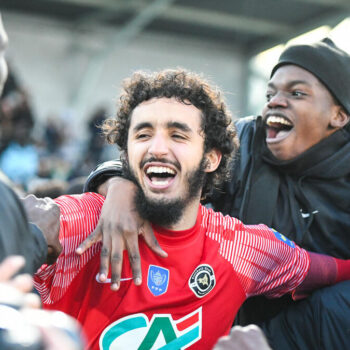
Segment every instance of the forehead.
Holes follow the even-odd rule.
[[[321,83],[317,77],[308,71],[298,66],[289,64],[288,65],[284,65],[277,69],[277,70],[269,82],[269,85],[273,84],[274,85],[280,84],[281,85],[287,85],[291,83],[304,83],[308,85],[318,87],[322,87],[326,89],[324,85]]]
[[[166,127],[171,123],[178,123],[185,124],[194,131],[199,131],[201,124],[201,111],[191,104],[187,104],[178,101],[174,98],[153,98],[153,99],[140,103],[133,111],[130,124],[130,131],[138,124],[143,123],[148,123],[152,125],[152,127]]]

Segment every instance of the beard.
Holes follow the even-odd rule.
[[[142,218],[151,222],[154,224],[164,227],[176,224],[181,218],[187,205],[198,196],[204,184],[206,175],[205,171],[206,165],[206,159],[203,157],[198,167],[186,175],[186,183],[187,190],[185,196],[172,199],[157,199],[147,198],[140,185],[132,169],[130,169],[128,162],[125,161],[123,165],[124,174],[137,185],[137,190],[134,199],[134,203],[137,211]],[[149,161],[154,161],[150,159]]]

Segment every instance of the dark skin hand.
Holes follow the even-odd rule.
[[[22,203],[26,211],[28,218],[29,222],[33,223],[39,227],[43,234],[47,242],[48,248],[48,253],[46,263],[49,264],[53,264],[56,260],[62,250],[62,246],[59,240],[60,218],[60,209],[58,205],[50,198],[38,198],[33,195],[29,195],[22,199]]]
[[[135,285],[139,285],[142,283],[141,264],[138,242],[138,235],[142,235],[146,243],[152,251],[162,257],[167,257],[167,253],[161,249],[157,240],[149,223],[141,218],[136,211],[133,200],[136,189],[136,185],[130,181],[119,177],[114,177],[107,181],[98,188],[98,192],[107,197],[102,208],[100,219],[95,229],[85,241],[77,248],[76,252],[80,255],[95,243],[102,240],[99,279],[104,282],[107,278],[110,264],[111,266],[111,290],[119,290],[123,256],[123,250],[127,249]]]

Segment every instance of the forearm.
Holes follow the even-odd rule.
[[[297,287],[293,294],[293,299],[300,299],[309,295],[313,290],[327,286],[332,285],[341,281],[350,280],[350,260],[344,260],[335,258],[325,255],[308,252],[310,259],[310,267],[307,275],[303,282]]]
[[[119,183],[123,183],[125,181],[122,177],[118,176],[115,176],[108,179],[97,187],[96,190],[97,193],[105,197],[106,197],[108,192],[113,186],[115,183],[118,186]]]

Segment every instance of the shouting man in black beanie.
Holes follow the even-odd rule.
[[[328,38],[313,45],[300,45],[287,48],[272,71],[266,94],[267,101],[261,116],[240,119],[236,123],[240,139],[240,153],[235,162],[231,180],[224,189],[211,197],[211,203],[216,210],[236,217],[248,224],[263,223],[286,234],[299,245],[314,252],[329,254],[345,259],[350,259],[350,123],[350,56],[341,50]],[[241,324],[255,323],[260,325],[269,339],[273,349],[335,349],[350,349],[350,282],[343,283],[318,291],[306,300],[291,304],[290,300],[283,299],[271,301],[261,298],[251,299],[242,309],[238,319]],[[98,190],[103,194],[108,193],[99,225],[92,235],[81,247],[80,253],[103,236],[104,254],[101,258],[100,273],[107,274],[110,256],[114,257],[112,263],[112,284],[118,289],[122,261],[114,258],[121,257],[123,248],[128,249],[133,269],[135,283],[141,283],[139,252],[137,246],[138,233],[142,233],[152,249],[159,254],[163,254],[146,223],[135,214],[134,208],[128,206],[135,190],[133,184],[121,178],[121,165],[116,161],[101,165],[88,179],[86,190]],[[104,181],[115,174],[119,177]]]

